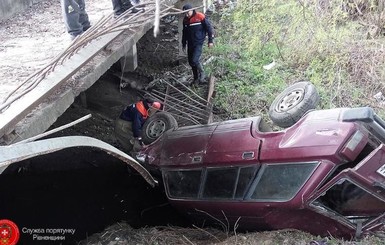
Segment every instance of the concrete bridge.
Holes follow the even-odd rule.
[[[115,63],[120,60],[124,65],[125,71],[133,71],[137,68],[136,49],[136,42],[153,27],[154,21],[155,5],[154,1],[146,2],[145,13],[127,14],[117,19],[113,19],[111,6],[105,7],[111,2],[104,0],[93,0],[94,5],[89,3],[86,7],[90,17],[97,14],[101,20],[94,20],[94,26],[71,44],[63,31],[55,38],[60,41],[53,43],[48,41],[50,37],[44,37],[45,32],[40,31],[36,37],[29,38],[27,48],[16,45],[12,51],[12,43],[16,39],[8,39],[7,32],[13,28],[25,29],[25,34],[32,28],[43,30],[50,27],[50,22],[58,21],[58,12],[41,23],[34,20],[18,23],[18,18],[22,20],[23,12],[16,15],[17,10],[22,11],[26,5],[30,5],[38,1],[0,0],[0,11],[7,11],[16,16],[1,22],[1,28],[8,27],[0,30],[1,38],[5,51],[0,58],[3,67],[9,67],[1,75],[0,85],[3,89],[0,93],[0,145],[8,145],[39,134],[47,130],[56,120],[74,101],[75,97],[90,87]],[[209,6],[210,1],[192,0],[163,0],[161,6],[161,16],[174,13],[188,2],[195,6]],[[179,33],[181,33],[181,20],[183,16],[179,15]],[[27,63],[26,60],[32,56],[38,58]],[[28,47],[41,48],[30,52]],[[38,4],[43,4],[44,0],[40,0]],[[15,4],[14,8],[8,7]],[[62,20],[60,15],[59,25]]]

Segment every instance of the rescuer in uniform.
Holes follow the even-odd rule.
[[[161,109],[161,103],[150,99],[145,99],[137,102],[126,107],[120,114],[119,118],[125,121],[131,122],[131,132],[133,140],[134,141],[130,143],[135,147],[135,143],[139,143],[139,145],[143,145],[142,139],[141,134],[142,136],[142,129],[143,125],[148,118],[157,111]]]
[[[191,10],[186,13],[183,22],[182,47],[184,52],[187,44],[187,49],[188,61],[192,69],[194,81],[194,83],[200,83],[204,82],[205,76],[202,64],[200,63],[200,59],[202,52],[202,48],[207,32],[208,38],[208,46],[209,48],[213,47],[213,38],[214,40],[213,30],[210,22],[203,13],[191,9],[193,8],[191,4],[187,4],[183,6],[183,10]]]

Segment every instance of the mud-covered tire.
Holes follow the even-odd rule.
[[[276,125],[284,128],[289,127],[296,123],[306,112],[310,110],[315,109],[319,102],[320,98],[318,93],[315,87],[311,82],[306,81],[302,81],[294,84],[290,86],[277,96],[271,105],[269,109],[269,114],[270,118]]]
[[[150,144],[160,137],[163,133],[170,129],[179,127],[178,126],[178,124],[175,118],[170,114],[166,112],[158,112],[153,115],[148,119],[146,121],[142,128],[142,140],[145,145]]]

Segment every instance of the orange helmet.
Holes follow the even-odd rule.
[[[161,103],[159,102],[153,102],[152,105],[152,107],[158,109],[158,110],[161,109]]]

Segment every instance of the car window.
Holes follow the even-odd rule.
[[[256,171],[257,167],[252,167],[230,168],[217,168],[207,169],[206,179],[203,191],[202,198],[207,199],[214,199],[221,198],[232,199],[234,198],[238,199],[242,199],[254,176]]]
[[[238,199],[243,198],[249,186],[255,175],[255,173],[257,169],[257,167],[243,167],[245,168],[240,168],[240,171],[237,185],[236,189],[235,198]]]
[[[205,198],[232,198],[233,196],[238,170],[237,168],[231,168],[227,169],[208,169],[207,171],[206,180],[202,197]]]
[[[168,192],[170,197],[177,198],[197,198],[200,186],[201,180],[201,170],[185,170],[183,171],[165,171],[163,174],[166,181]]]
[[[206,175],[201,196],[199,198],[208,199],[243,199],[253,179],[258,168],[257,166],[250,166],[246,167],[220,168],[209,168],[205,170],[192,170],[164,171],[163,173],[168,193],[171,198],[187,198],[198,199],[198,196],[201,180],[201,175],[202,171],[206,171]]]
[[[251,199],[259,200],[263,200],[286,201],[292,199],[308,179],[318,164],[315,162],[313,163],[289,164],[281,164],[267,165],[261,170],[260,177],[256,179],[255,188],[251,195]]]

